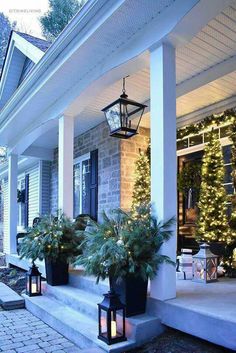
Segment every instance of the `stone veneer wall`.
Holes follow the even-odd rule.
[[[98,215],[100,215],[103,210],[107,211],[113,208],[119,207],[120,203],[120,139],[110,138],[107,124],[104,122],[83,134],[75,138],[74,143],[74,159],[98,148]],[[58,150],[55,150],[55,157],[52,166],[51,189],[51,212],[56,213],[58,202],[57,193],[58,195]]]
[[[129,209],[131,205],[134,180],[135,165],[135,161],[138,157],[140,148],[142,150],[147,149],[149,138],[149,129],[140,128],[140,134],[128,140],[122,140],[109,136],[109,131],[106,121],[85,133],[75,138],[74,143],[74,159],[98,148],[98,216],[103,210],[108,211],[114,208],[121,207],[125,209]],[[51,212],[55,213],[58,207],[58,151],[56,148],[54,156],[54,160],[52,164],[51,185],[51,196],[50,203]]]
[[[150,136],[150,130],[145,128],[139,128],[139,134],[127,140],[121,140],[121,190],[120,203],[120,207],[125,210],[130,210],[132,203],[132,198],[133,190],[135,179],[135,162],[139,156],[140,150],[145,151],[148,147]]]

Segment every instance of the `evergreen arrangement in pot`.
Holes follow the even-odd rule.
[[[93,222],[89,229],[84,232],[84,240],[81,246],[83,250],[82,254],[77,257],[76,264],[83,265],[87,274],[96,276],[97,282],[101,279],[109,278],[111,289],[114,289],[120,296],[121,301],[126,305],[126,317],[144,313],[146,306],[147,289],[148,279],[152,279],[157,273],[160,264],[166,262],[174,265],[170,258],[159,253],[162,244],[170,238],[172,234],[171,229],[176,220],[171,219],[166,222],[159,222],[155,217],[151,215],[151,207],[149,203],[148,205],[142,205],[136,209],[135,213],[127,213],[120,209],[114,209],[109,217],[104,211],[103,216],[103,221],[101,224]]]
[[[74,260],[74,259],[80,252],[79,247],[84,236],[77,226],[77,222],[73,222],[63,214],[58,217],[51,215],[43,216],[35,227],[29,229],[29,231],[23,239],[20,248],[20,257],[34,260],[38,259],[41,260],[45,260],[46,274],[47,283],[51,285],[60,285],[68,283],[68,270],[69,262]]]

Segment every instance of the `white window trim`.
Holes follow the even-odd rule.
[[[90,152],[87,153],[74,159],[73,164],[73,165],[80,164],[80,209],[79,213],[80,213],[83,211],[81,210],[82,206],[82,162],[87,160],[90,159]],[[74,195],[74,191],[73,189],[73,193]],[[73,208],[74,210],[74,206],[73,204]],[[74,180],[73,183],[74,185]]]

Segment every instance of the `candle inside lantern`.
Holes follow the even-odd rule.
[[[201,269],[200,274],[200,278],[202,278],[203,280],[204,276],[204,269]]]
[[[37,285],[34,283],[33,282],[31,288],[32,294],[37,293]]]
[[[117,326],[116,321],[111,321],[111,337],[114,338],[116,337],[117,333]]]

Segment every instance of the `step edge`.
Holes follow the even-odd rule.
[[[57,316],[55,312],[49,311],[48,311],[41,305],[39,305],[39,302],[35,302],[31,299],[33,298],[26,297],[25,299],[26,305],[27,308],[28,302],[30,302],[30,304],[38,307],[43,311],[47,312],[47,314],[54,318],[54,319],[59,321],[63,324],[70,327],[72,330],[77,332],[84,337],[93,344],[100,347],[100,348],[105,349],[105,352],[110,352],[108,353],[117,352],[123,352],[119,350],[121,349],[125,349],[135,347],[135,342],[132,338],[126,341],[113,346],[111,349],[107,349],[110,348],[100,340],[97,339],[97,335],[92,334],[87,332],[83,330],[82,331],[76,330],[74,326],[67,322],[63,322],[61,318]],[[97,323],[96,321],[89,318],[90,323],[91,324],[96,325],[96,329],[97,327]],[[78,315],[78,312],[74,310],[67,306],[67,309],[73,312]],[[79,315],[88,319],[86,315],[79,313]],[[52,300],[51,298],[46,298],[48,299],[57,302],[56,300]],[[66,306],[64,305],[60,305],[64,307]],[[43,321],[42,317],[40,319]]]

